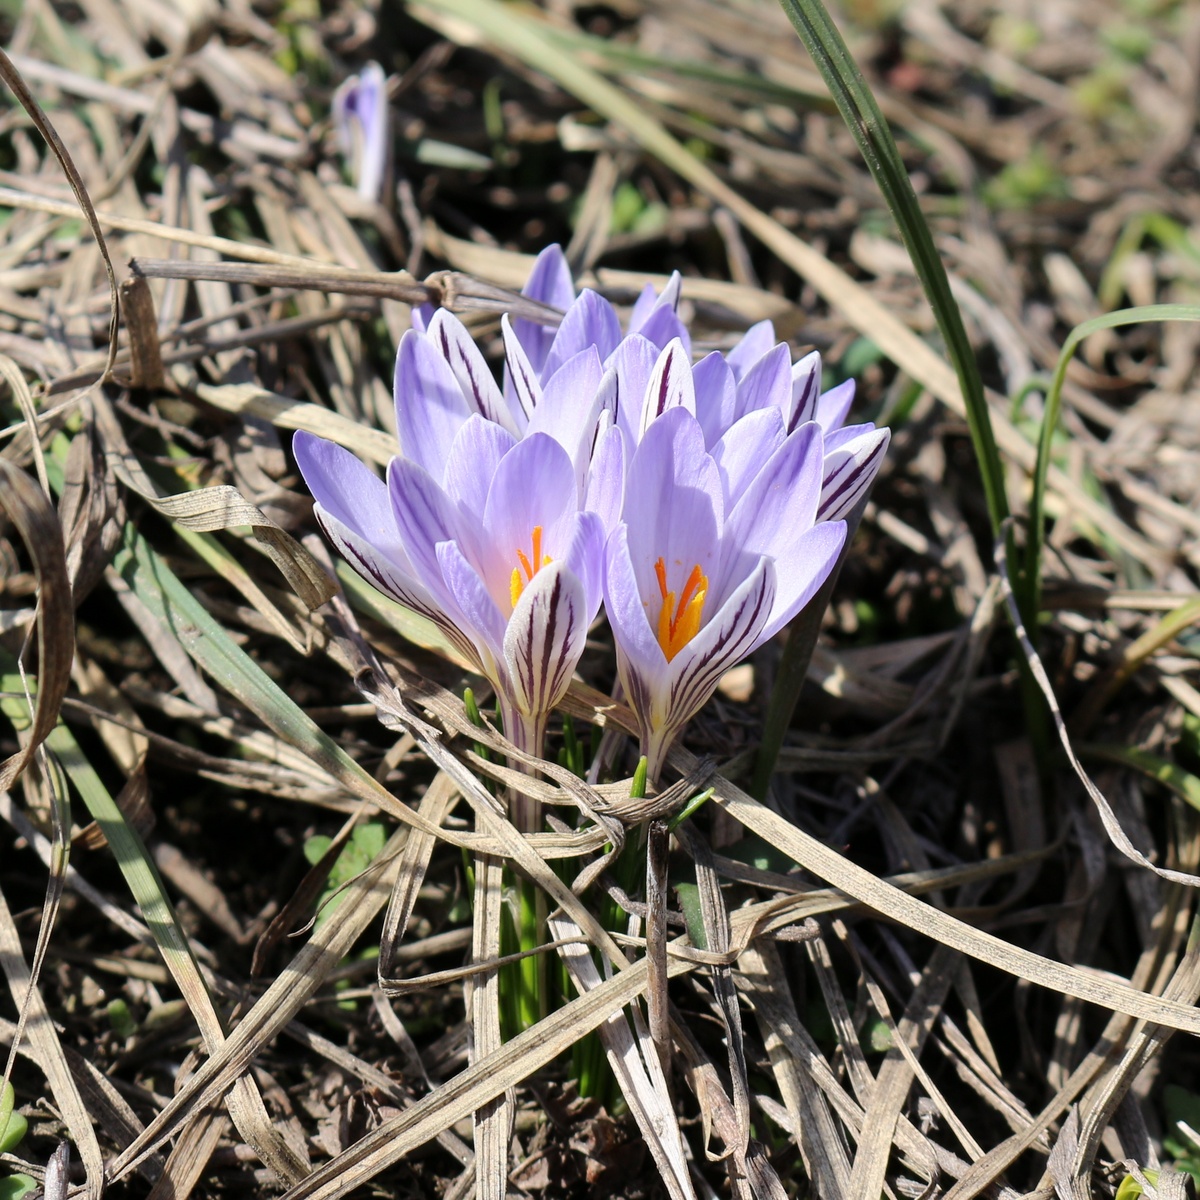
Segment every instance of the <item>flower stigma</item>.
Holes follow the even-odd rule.
[[[549,555],[542,555],[542,545],[543,527],[539,525],[533,528],[531,538],[531,555],[527,556],[524,551],[518,548],[516,554],[520,565],[513,569],[510,580],[510,600],[514,610],[528,582],[532,580],[540,568],[547,565],[552,561]]]
[[[677,600],[676,593],[668,590],[664,558],[660,557],[654,565],[662,600],[656,637],[669,663],[699,631],[703,607],[708,588],[708,579],[702,572],[699,564],[694,565]]]

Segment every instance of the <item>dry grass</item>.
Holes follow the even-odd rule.
[[[1200,870],[1200,694],[1194,681],[1200,425],[1194,323],[1144,324],[1091,336],[1068,374],[1060,444],[1051,472],[1041,653],[1076,748],[1112,811],[1092,801],[1042,728],[1030,736],[962,402],[916,278],[866,171],[785,17],[766,0],[640,0],[499,10],[483,0],[376,9],[209,0],[20,5],[0,22],[13,64],[73,162],[119,281],[123,321],[115,344],[105,262],[60,164],[20,105],[0,114],[0,915],[0,1036],[31,1134],[0,1166],[40,1178],[58,1140],[74,1144],[73,1187],[164,1198],[269,1191],[293,1200],[349,1193],[465,1197],[478,1182],[480,1194],[578,1195],[1099,1197],[1189,1152],[1174,1121],[1195,1099],[1200,965],[1192,875]],[[720,349],[760,318],[860,383],[858,412],[894,426],[893,447],[836,593],[767,806],[745,794],[779,647],[732,671],[671,762],[679,780],[666,796],[633,802],[603,628],[564,706],[581,738],[593,726],[614,741],[615,779],[591,788],[554,763],[533,777],[496,766],[512,748],[463,714],[464,672],[430,631],[330,561],[288,451],[289,431],[306,428],[381,464],[392,454],[391,357],[415,301],[457,310],[490,354],[535,250],[562,241],[581,277],[619,301],[679,268],[696,342]],[[1197,301],[1200,255],[1195,104],[1200,73],[1200,18],[1189,6],[1133,0],[875,5],[859,1],[845,12],[847,34],[905,153],[983,369],[1014,511],[1025,507],[1044,390],[1070,328],[1120,306]],[[463,1003],[497,1006],[496,939],[473,936],[466,863],[474,861],[477,911],[499,909],[505,863],[546,893],[556,951],[579,997],[502,1046],[470,1045]],[[389,69],[398,149],[387,204],[366,203],[345,183],[326,116],[332,87],[371,56]],[[667,925],[637,904],[626,935],[606,928],[606,846],[707,787],[713,799],[670,843]],[[596,1100],[575,1094],[571,1048],[593,1029],[605,1038],[620,1086]],[[522,837],[498,811],[487,778],[530,792],[562,820]]]

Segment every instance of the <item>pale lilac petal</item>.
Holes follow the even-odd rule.
[[[651,613],[648,600],[644,600],[630,554],[627,526],[620,524],[609,537],[605,553],[604,601],[609,623],[614,633],[622,679],[629,701],[637,713],[648,711],[656,685],[665,682],[667,667],[666,657],[657,639],[655,628],[658,617],[658,607]]]
[[[820,521],[834,521],[849,515],[868,492],[881,465],[890,439],[890,429],[883,428],[865,433],[826,456],[824,463],[824,483],[817,515]]]
[[[612,305],[591,289],[584,289],[568,310],[555,336],[539,377],[544,380],[551,376],[563,363],[591,345],[595,345],[602,361],[606,360],[622,339],[619,322]]]
[[[747,370],[765,354],[776,342],[775,332],[771,320],[764,320],[751,327],[728,353],[727,361],[736,378],[740,380]]]
[[[439,309],[428,324],[427,335],[436,349],[447,362],[459,384],[469,409],[517,434],[518,430],[507,405],[485,360],[474,340],[458,318],[445,309]]]
[[[500,319],[505,349],[504,395],[519,431],[523,433],[538,405],[542,395],[538,372],[529,358],[507,314]]]
[[[875,431],[875,426],[871,421],[851,426],[843,426],[833,431],[826,430],[824,440],[826,458],[835,451],[844,447],[849,443]]]
[[[779,409],[770,407],[749,414],[731,426],[710,451],[711,455],[721,474],[727,511],[731,510],[740,498],[748,485],[785,441],[784,418]]]
[[[690,335],[686,327],[672,307],[660,306],[653,311],[637,332],[661,350],[674,340],[680,340],[689,359],[691,354],[691,346]]]
[[[629,334],[637,333],[645,322],[658,306],[659,297],[652,283],[646,283],[632,309],[628,329]]]
[[[678,339],[668,344],[661,352],[646,388],[640,423],[640,438],[644,438],[648,427],[670,409],[680,407],[694,416],[696,404],[691,365],[686,350]]]
[[[693,566],[698,565],[705,575],[713,574],[718,562],[724,513],[720,475],[716,465],[704,449],[703,434],[693,416],[682,408],[672,408],[652,424],[634,454],[627,476],[624,518],[628,528],[628,544],[641,595],[649,599],[660,594],[654,565],[661,556],[667,572],[669,590],[680,591]]]
[[[592,344],[567,361],[543,383],[541,398],[527,428],[525,437],[540,431],[552,437],[568,452],[575,464],[579,483],[584,480],[601,401],[598,393],[603,371],[597,348]]]
[[[733,372],[721,353],[713,351],[693,367],[693,384],[695,392],[696,415],[704,432],[707,446],[712,447],[735,422],[737,414],[737,385]]]
[[[478,573],[464,555],[456,542],[446,540],[435,548],[445,587],[454,598],[467,632],[471,635],[483,663],[502,660],[506,621]]]
[[[386,175],[389,154],[390,132],[390,114],[386,86],[386,76],[378,62],[369,62],[360,74],[360,89],[357,110],[362,129],[362,146],[358,169],[357,189],[362,198],[374,201],[380,200]]]
[[[730,512],[725,527],[726,553],[775,556],[800,533],[814,525],[822,487],[823,441],[821,427],[811,421],[789,436],[760,469]],[[721,583],[712,582],[722,592],[728,585],[728,563],[724,563]]]
[[[681,292],[682,278],[679,272],[675,270],[668,280],[661,294],[656,293],[652,284],[646,284],[632,310],[629,326],[629,334],[638,333],[652,314],[661,309],[669,309],[672,313],[677,311]]]
[[[437,311],[437,306],[427,302],[411,309],[410,319],[412,328],[419,333],[425,333],[431,320]]]
[[[772,637],[797,615],[817,593],[835,567],[846,541],[847,527],[844,521],[821,522],[794,539],[792,545],[782,548],[775,560],[777,590],[771,613],[761,635],[760,644]]]
[[[818,400],[816,418],[827,432],[838,429],[845,421],[855,396],[855,381],[850,379],[826,391]]]
[[[531,560],[533,529],[541,527],[542,554],[554,560],[560,559],[578,507],[577,485],[573,464],[564,449],[546,434],[534,434],[518,443],[501,461],[494,476],[482,516],[481,571],[491,593],[503,612],[511,611],[511,602],[506,600],[512,571],[519,563],[518,550]]]
[[[451,616],[457,617],[456,606],[445,590],[436,549],[439,543],[454,539],[458,522],[457,507],[444,492],[432,475],[417,463],[403,458],[395,458],[389,465],[387,475],[391,504],[396,525],[415,577],[446,609]]]
[[[738,383],[737,416],[768,407],[777,407],[784,413],[789,409],[792,395],[789,349],[781,342],[770,350],[744,372]]]
[[[607,534],[614,529],[621,516],[624,501],[625,483],[626,439],[620,427],[612,425],[599,436],[591,460],[584,507],[598,515]]]
[[[317,504],[329,515],[406,567],[407,563],[392,513],[386,484],[349,451],[335,443],[306,432],[293,434],[292,449],[302,475]]]
[[[672,725],[677,729],[701,708],[712,694],[724,672],[749,655],[764,640],[763,633],[774,602],[776,587],[776,570],[770,558],[762,558],[740,585],[707,621],[692,640],[679,651],[668,667],[668,704]]]
[[[464,519],[479,522],[484,511],[489,487],[501,460],[516,444],[517,439],[505,429],[477,414],[473,414],[462,427],[456,437],[445,469],[444,488],[448,496],[457,503]]]
[[[602,408],[609,410],[631,446],[636,445],[640,435],[641,412],[647,387],[659,353],[652,343],[635,334],[626,338],[606,363],[606,371],[599,389],[599,399]]]
[[[395,394],[398,437],[403,455],[422,466],[437,479],[441,478],[455,436],[471,412],[452,370],[426,337],[410,330],[404,334],[398,351],[395,374]]]
[[[569,267],[561,249],[557,244],[546,247],[540,253],[521,295],[565,312],[570,308],[575,298],[575,290]],[[519,317],[514,323],[514,333],[524,348],[536,375],[540,376],[556,332],[554,327],[541,324]]]
[[[791,401],[788,417],[788,432],[809,421],[818,419],[818,406],[820,394],[822,367],[820,354],[814,351],[794,364],[791,369]],[[829,426],[821,422],[828,431]]]
[[[594,621],[603,598],[604,553],[607,532],[598,514],[588,511],[581,511],[575,515],[565,540],[559,547],[558,560],[583,583],[585,602],[584,613],[588,626]]]
[[[586,612],[587,602],[582,581],[562,563],[553,563],[541,569],[524,590],[508,623],[503,648],[512,701],[526,716],[548,713],[565,693],[584,647],[590,621]]]

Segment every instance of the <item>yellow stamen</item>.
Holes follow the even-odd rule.
[[[658,623],[657,638],[668,662],[698,634],[709,581],[698,564],[694,565],[677,600],[676,593],[668,590],[665,563],[661,556],[654,565],[662,600]]]
[[[531,556],[527,556],[520,548],[516,548],[517,559],[520,565],[513,569],[510,581],[510,600],[514,609],[526,585],[543,566],[547,565],[552,561],[550,557],[542,554],[543,527],[539,525],[533,528],[531,536]]]

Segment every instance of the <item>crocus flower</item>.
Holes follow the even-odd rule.
[[[292,442],[296,460],[316,502],[315,513],[330,542],[367,581],[393,599],[431,620],[495,687],[508,736],[519,746],[539,754],[548,716],[566,690],[602,598],[604,527],[599,515],[579,507],[574,464],[553,437],[539,432],[521,440],[476,412],[451,433],[430,417],[420,438],[411,443],[415,456],[392,459],[385,484],[344,448],[310,434],[297,432]],[[430,409],[423,396],[412,396],[400,408]]]
[[[685,404],[675,404],[646,425],[628,472],[624,518],[609,537],[606,548],[605,606],[616,644],[618,668],[625,694],[636,715],[651,777],[656,779],[675,736],[709,698],[723,673],[776,633],[816,594],[836,563],[848,532],[844,520],[820,520],[823,487],[824,437],[820,423],[811,420],[786,434],[765,458],[761,432],[753,422],[739,422],[708,450],[703,427]]]
[[[366,200],[379,201],[386,178],[390,145],[390,117],[384,70],[373,60],[365,66],[360,74],[347,78],[335,92],[332,103],[332,115],[339,147],[349,161],[359,194]]]

